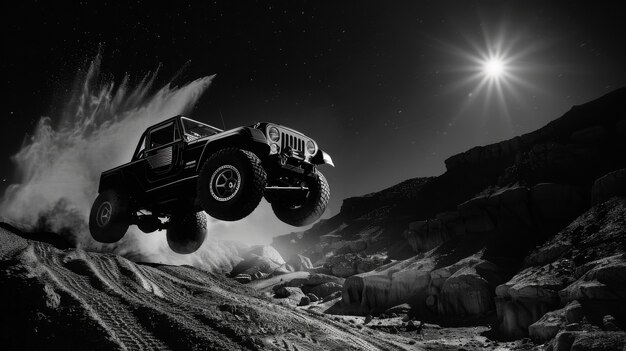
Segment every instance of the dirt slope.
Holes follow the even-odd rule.
[[[26,239],[0,227],[0,315],[1,321],[0,343],[7,349],[86,349],[129,350],[164,349],[277,349],[294,350],[351,349],[366,350],[416,348],[400,336],[392,336],[378,331],[362,332],[355,328],[313,312],[276,305],[253,290],[221,276],[205,272],[192,267],[138,264],[118,256],[88,252],[78,249],[58,249],[51,244]]]

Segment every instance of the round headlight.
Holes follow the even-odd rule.
[[[312,140],[308,140],[306,144],[306,148],[308,153],[311,154],[315,154],[316,150],[317,152],[317,147],[315,143]]]
[[[276,142],[279,141],[280,137],[280,134],[277,128],[275,127],[270,127],[268,131],[268,134],[269,138],[272,142]]]

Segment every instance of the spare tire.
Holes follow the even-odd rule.
[[[190,212],[188,213],[184,213],[172,215],[170,219],[166,234],[168,244],[172,251],[181,254],[187,254],[195,252],[204,242],[207,232],[207,220],[205,215],[201,212]]]
[[[264,193],[267,182],[267,176],[259,158],[252,152],[236,148],[225,148],[214,153],[203,165],[198,178],[198,196],[201,208],[214,218],[226,221],[235,221],[246,217],[257,207]]]
[[[307,194],[304,200],[294,201],[283,200],[279,197],[273,199],[271,203],[274,214],[283,222],[293,226],[304,226],[312,223],[321,217],[327,207],[330,196],[329,184],[321,172],[315,170],[316,179],[306,182],[309,189]]]
[[[90,213],[89,220],[89,229],[92,236],[96,241],[103,243],[113,243],[118,241],[124,236],[130,225],[131,219],[129,197],[124,193],[120,191],[110,189],[100,193],[93,203]]]

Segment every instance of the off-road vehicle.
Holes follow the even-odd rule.
[[[324,212],[330,196],[327,180],[317,169],[318,165],[327,164],[334,166],[331,157],[319,148],[314,140],[295,130],[274,123],[261,123],[224,131],[209,125],[181,116],[175,116],[148,128],[142,135],[130,162],[102,173],[97,196],[92,207],[89,219],[89,229],[94,239],[100,242],[112,243],[122,239],[130,225],[137,225],[139,229],[147,233],[166,228],[167,241],[174,252],[189,253],[198,249],[206,236],[206,218],[202,211],[219,220],[236,221],[248,216],[257,206],[264,196],[271,205],[274,213],[281,221],[294,226],[304,226],[316,221]]]

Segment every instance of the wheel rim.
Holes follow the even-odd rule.
[[[107,225],[110,221],[112,212],[112,206],[110,202],[106,201],[102,203],[98,209],[96,219],[97,223],[99,227],[103,227]]]
[[[233,165],[223,165],[213,172],[210,181],[210,193],[215,200],[223,202],[232,199],[239,191],[241,184],[241,177],[239,171]]]

